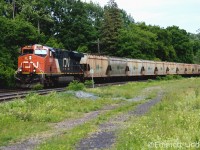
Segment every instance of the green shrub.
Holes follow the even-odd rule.
[[[31,88],[34,90],[42,90],[44,87],[42,84],[38,83]]]
[[[157,80],[162,80],[162,77],[161,76],[157,76],[156,79]]]
[[[2,87],[6,86],[9,87],[13,87],[14,85],[15,80],[14,77],[14,73],[15,73],[14,69],[11,68],[11,67],[4,65],[0,62],[0,86],[4,86]]]
[[[182,79],[182,76],[180,75],[167,75],[164,77],[158,76],[157,75],[156,80],[171,80],[178,79]]]
[[[181,79],[184,78],[180,75],[174,75],[174,79]]]
[[[174,78],[174,76],[172,75],[165,75],[167,76],[163,77],[163,80],[173,80]]]
[[[155,80],[149,79],[148,78],[148,82],[153,82]]]
[[[86,87],[85,86],[84,84],[79,82],[76,80],[72,81],[68,86],[67,89],[70,90],[79,91],[77,90],[82,90]]]
[[[88,87],[92,87],[94,82],[95,81],[90,80],[86,80],[84,83],[85,86]]]

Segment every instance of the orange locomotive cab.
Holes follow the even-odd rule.
[[[45,60],[48,59],[47,56],[49,49],[46,47],[39,45],[32,45],[30,46],[26,46],[21,49],[21,54],[18,58],[18,68],[16,76],[16,78],[21,88],[22,87],[30,87],[34,84],[32,83],[44,82],[40,79],[44,79],[45,69]]]
[[[21,52],[21,56],[19,56],[18,61],[18,72],[22,74],[29,74],[40,73],[44,72],[44,62],[46,58],[48,49],[37,45],[33,45],[35,46],[27,46],[22,48]]]

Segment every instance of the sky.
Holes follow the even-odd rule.
[[[197,31],[200,27],[200,0],[115,0],[115,1],[118,5],[119,8],[124,10],[134,18],[135,22],[145,22],[148,26],[148,24],[153,25],[157,25],[165,28],[169,26],[173,26],[174,25],[179,26],[180,29],[184,29],[188,32],[193,33],[197,33]],[[94,1],[92,2],[98,3],[102,6],[106,5],[109,0],[82,0],[82,1],[87,2]]]

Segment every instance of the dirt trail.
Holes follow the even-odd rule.
[[[162,91],[159,91],[157,97],[145,103],[141,104],[134,109],[135,110],[130,111],[126,114],[122,114],[116,117],[105,123],[100,125],[99,128],[98,132],[97,132],[93,134],[89,137],[81,140],[81,142],[77,145],[76,149],[79,150],[91,150],[96,149],[94,150],[101,149],[108,149],[112,147],[114,143],[115,143],[117,130],[118,130],[123,127],[123,122],[127,121],[129,118],[130,117],[134,115],[139,116],[143,115],[149,111],[151,107],[157,103],[162,99],[163,93]]]

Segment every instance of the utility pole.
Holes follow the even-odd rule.
[[[98,52],[100,55],[100,44],[99,37],[97,41],[98,47]]]
[[[100,54],[101,53],[100,50],[100,45],[101,43],[98,37],[97,41],[92,42],[92,43],[97,44],[98,53]]]
[[[13,6],[13,20],[15,17],[15,0],[13,0],[13,4],[12,2]]]
[[[40,22],[39,17],[37,22],[38,26],[38,32],[40,35]]]

